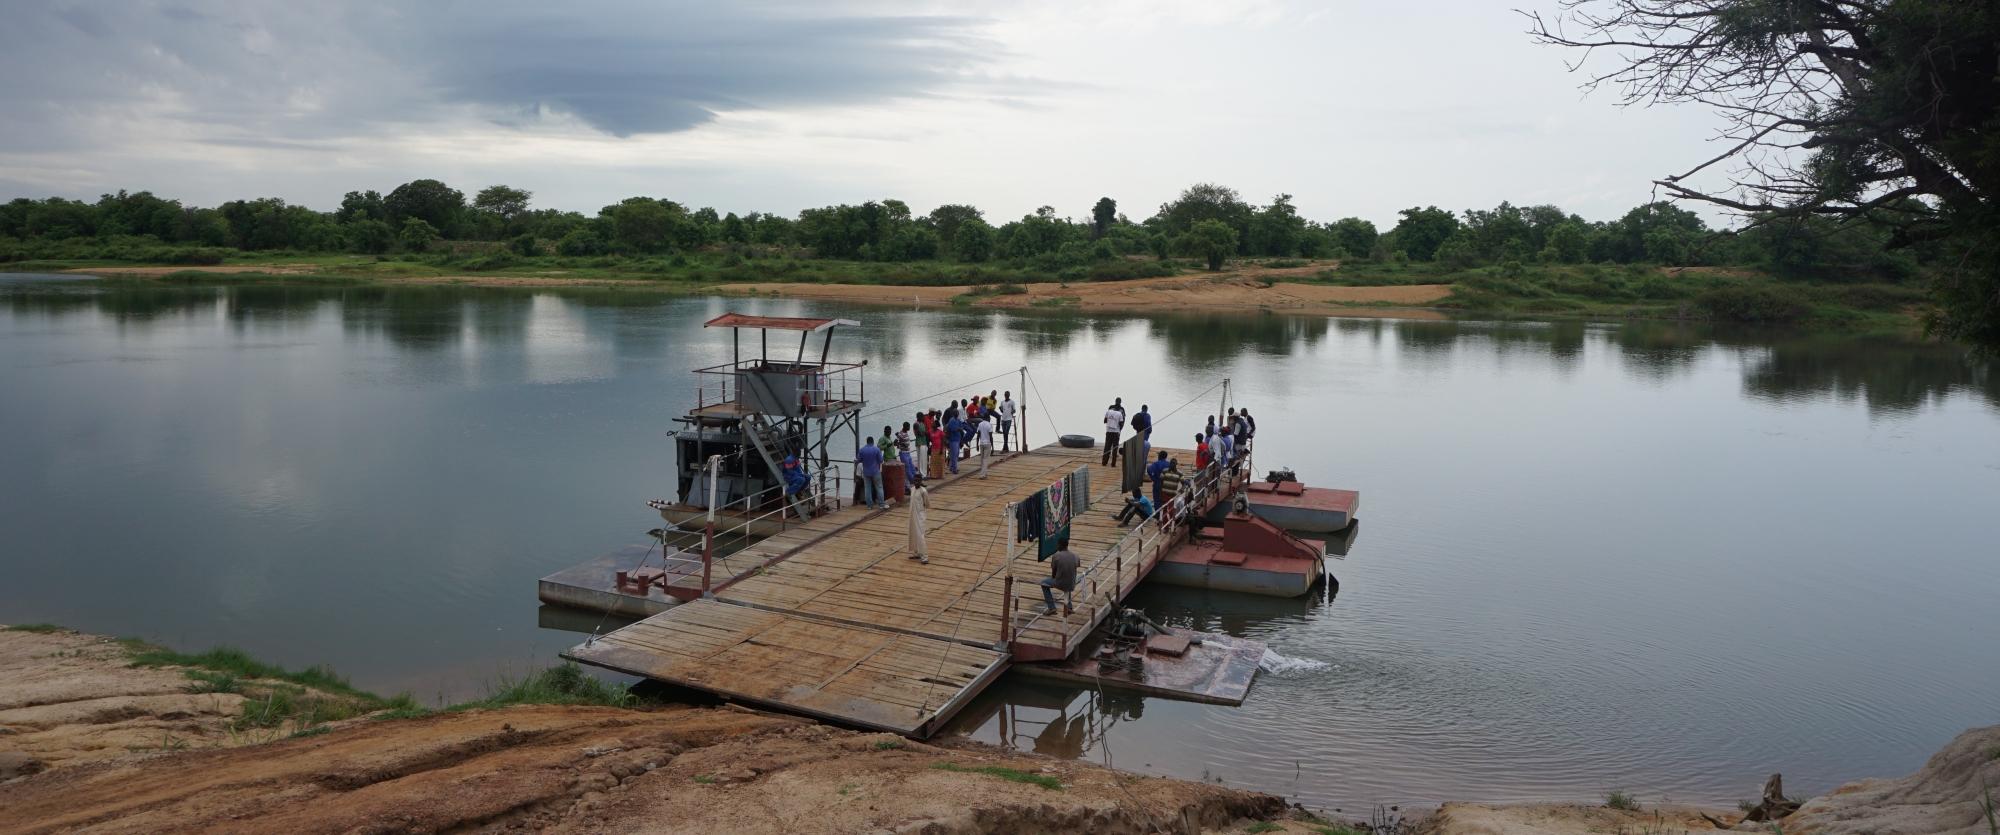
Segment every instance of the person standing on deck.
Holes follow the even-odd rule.
[[[1017,407],[1011,395],[1011,391],[1007,391],[997,406],[1000,433],[1003,453],[1010,451],[1013,426]]]
[[[1155,505],[1163,511],[1167,508],[1168,504],[1182,495],[1185,479],[1176,459],[1169,459],[1168,465],[1157,480],[1157,490],[1159,497]]]
[[[994,411],[998,404],[998,390],[990,390],[988,395],[982,401],[982,409],[986,412],[990,412]]]
[[[1124,426],[1126,418],[1123,408],[1115,402],[1104,414],[1105,438],[1105,447],[1101,462],[1101,466],[1110,466],[1119,458],[1119,436]]]
[[[1195,471],[1197,479],[1212,460],[1210,442],[1213,437],[1207,438],[1198,433],[1194,438],[1196,451]]]
[[[947,419],[944,428],[944,438],[946,449],[948,471],[952,474],[958,474],[958,461],[964,444],[966,429],[964,422],[955,414],[951,414]]]
[[[960,411],[960,405],[958,400],[952,400],[942,414],[942,419],[947,423],[958,416]]]
[[[1078,556],[1069,549],[1069,538],[1065,536],[1058,542],[1058,549],[1050,558],[1050,576],[1040,582],[1045,603],[1045,614],[1055,614],[1057,610],[1051,589],[1059,589],[1065,593],[1064,615],[1072,613],[1071,602],[1072,592],[1075,586],[1078,563]]]
[[[906,421],[895,436],[895,447],[900,461],[904,466],[906,488],[911,481],[919,476],[912,457],[913,443],[913,436],[911,424]]]
[[[884,509],[886,505],[881,473],[884,456],[871,435],[857,453],[857,462],[864,489],[863,495],[866,505],[871,509]]]
[[[989,462],[993,452],[993,438],[996,420],[988,413],[976,425],[976,443],[980,466],[980,478],[984,479],[988,477],[988,470]]]
[[[1243,408],[1240,413],[1247,426],[1246,439],[1254,438],[1256,427],[1256,423],[1254,418],[1249,412],[1247,408]]]
[[[945,448],[943,428],[939,422],[937,414],[933,411],[928,422],[929,455],[928,460],[927,478],[941,478],[944,473]]]
[[[1224,468],[1233,472],[1236,466],[1235,449],[1232,435],[1228,433],[1222,433],[1217,436],[1221,444],[1221,451],[1218,457]]]
[[[1157,459],[1147,466],[1147,475],[1152,485],[1153,502],[1156,507],[1164,504],[1163,479],[1166,472],[1171,466],[1166,450],[1162,450],[1157,453]]]
[[[926,529],[928,502],[928,490],[924,487],[925,479],[920,474],[914,479],[909,498],[909,558],[924,564],[928,564],[927,553]]]
[[[1145,439],[1145,446],[1150,448],[1150,435],[1153,424],[1153,419],[1149,411],[1149,405],[1142,404],[1140,412],[1131,418],[1131,427],[1134,431]]]

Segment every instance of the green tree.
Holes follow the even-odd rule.
[[[600,216],[609,219],[613,238],[620,246],[633,251],[647,253],[663,251],[671,245],[674,228],[674,214],[665,202],[645,197],[632,197],[601,210]]]
[[[534,256],[540,254],[539,242],[532,233],[524,233],[509,240],[509,249],[516,254],[524,256]]]
[[[439,231],[428,222],[418,217],[409,217],[403,223],[397,234],[397,241],[406,251],[421,252],[428,250],[433,243],[440,239]]]
[[[1459,229],[1459,222],[1453,214],[1433,206],[1421,208],[1414,207],[1400,211],[1401,220],[1391,233],[1396,237],[1398,246],[1413,260],[1424,261],[1433,260],[1440,245]]]
[[[1373,250],[1378,237],[1377,229],[1371,221],[1353,217],[1339,219],[1330,227],[1338,246],[1348,258],[1368,258]]]
[[[557,250],[560,255],[572,257],[603,255],[606,250],[605,243],[595,229],[587,225],[573,228],[562,236],[557,243]]]
[[[346,193],[336,214],[337,219],[343,223],[366,219],[385,221],[389,219],[383,197],[374,190],[363,191],[350,191]]]
[[[408,219],[421,219],[436,232],[455,230],[464,207],[463,193],[435,179],[419,179],[400,185],[382,200],[388,221],[399,229],[406,229]]]
[[[1239,242],[1247,231],[1253,208],[1242,201],[1234,189],[1211,183],[1199,183],[1185,189],[1174,201],[1162,205],[1159,212],[1161,230],[1171,237],[1177,237],[1203,220],[1219,220],[1237,233]]]
[[[955,259],[962,262],[977,263],[987,261],[993,254],[995,247],[993,227],[975,215],[959,223],[952,238],[952,252]]]
[[[1180,254],[1203,258],[1209,271],[1219,271],[1227,257],[1237,252],[1238,238],[1236,230],[1221,220],[1209,219],[1197,222],[1188,230],[1175,238],[1175,248]]]
[[[941,245],[951,251],[956,252],[956,233],[968,221],[983,221],[983,215],[979,209],[965,204],[945,204],[933,209],[927,217],[938,234]],[[985,244],[991,250],[990,225],[988,231],[989,237]]]
[[[731,243],[748,243],[750,231],[748,225],[733,211],[724,216],[721,223],[720,235],[722,240]]]
[[[530,200],[532,196],[531,192],[502,185],[493,185],[481,190],[474,198],[473,205],[477,209],[495,214],[504,221],[510,224],[528,210]]]
[[[1462,270],[1472,268],[1478,261],[1478,256],[1470,234],[1461,228],[1440,244],[1434,253],[1434,261],[1452,270]]]
[[[1547,233],[1546,242],[1540,253],[1540,259],[1545,262],[1571,264],[1580,262],[1586,255],[1587,238],[1585,228],[1579,223],[1565,221],[1555,226]]]
[[[1091,236],[1093,240],[1104,237],[1116,222],[1117,214],[1117,204],[1111,197],[1101,197],[1094,205],[1092,211]]]
[[[1948,250],[1933,290],[1940,309],[1930,324],[1940,334],[1966,340],[1988,352],[2000,351],[2000,128],[2000,95],[1995,95],[1995,68],[2000,66],[2000,5],[1972,0],[1825,0],[1816,3],[1754,0],[1601,0],[1570,4],[1553,20],[1534,19],[1532,34],[1541,42],[1617,57],[1612,67],[1588,66],[1588,77],[1622,86],[1625,103],[1698,103],[1722,114],[1726,152],[1654,182],[1677,198],[1709,202],[1769,223],[1779,218],[1837,217],[1886,226],[1896,247],[1935,242]],[[1726,162],[1750,170],[1721,177],[1703,172]]]
[[[1246,250],[1248,254],[1268,256],[1289,256],[1297,254],[1299,242],[1304,233],[1307,223],[1297,213],[1291,202],[1291,194],[1278,194],[1271,204],[1255,212],[1250,220]]]
[[[373,218],[357,220],[343,225],[348,247],[352,250],[365,253],[378,254],[387,252],[393,247],[395,240],[394,232],[385,221]]]

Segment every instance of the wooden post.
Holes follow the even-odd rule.
[[[1028,413],[1027,404],[1027,367],[1023,365],[1020,369],[1020,381],[1019,385],[1023,391],[1019,402],[1018,415],[1021,451],[1025,453],[1030,449],[1026,435],[1026,426]]]
[[[714,550],[714,541],[717,481],[720,455],[712,455],[707,462],[709,466],[707,498],[707,511],[704,528],[702,594],[703,598],[712,598],[712,565]]]
[[[1012,643],[1012,614],[1014,577],[1010,572],[1005,578],[1003,586],[1003,604],[1001,616],[1001,639],[1004,646]]]

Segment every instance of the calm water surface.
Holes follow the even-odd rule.
[[[698,326],[727,308],[780,315],[837,313],[863,320],[843,353],[867,360],[870,400],[886,406],[1028,363],[1037,377],[1030,431],[1090,432],[1110,395],[1171,409],[1227,375],[1260,421],[1259,464],[1294,466],[1308,483],[1363,490],[1363,531],[1335,595],[1283,601],[1160,587],[1137,598],[1158,619],[1265,640],[1298,668],[1262,675],[1242,708],[1213,707],[1007,682],[966,710],[956,728],[972,737],[1154,773],[1215,778],[1350,811],[1370,803],[1591,798],[1621,786],[1648,798],[1727,802],[1750,796],[1771,770],[1808,793],[1854,777],[1906,773],[1960,729],[2000,721],[2000,561],[1992,517],[2000,507],[2000,377],[1944,348],[1881,340],[1715,332],[1663,325],[1514,324],[1284,318],[1105,317],[866,309],[783,301],[407,289],[171,289],[0,282],[0,622],[50,621],[197,648],[225,642],[291,665],[329,663],[365,687],[451,701],[555,657],[579,619],[537,610],[537,577],[642,537],[658,519],[642,502],[672,491],[669,422],[694,396],[690,369],[727,360],[729,335]],[[1163,438],[1193,434],[1212,396],[1162,423]]]

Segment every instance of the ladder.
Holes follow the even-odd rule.
[[[775,435],[773,426],[766,421],[763,414],[753,412],[743,419],[741,426],[767,465],[769,471],[776,479],[781,491],[785,490],[781,463],[783,456],[780,444],[781,438]],[[786,500],[801,521],[812,518],[811,506],[805,499],[805,490],[798,493],[784,493]]]

